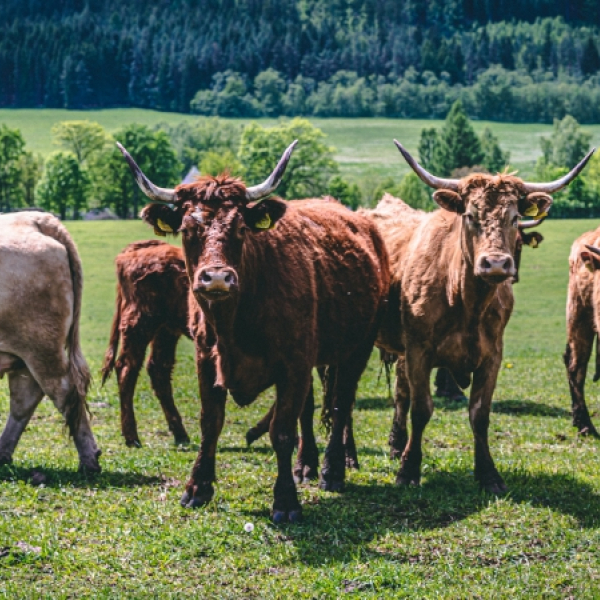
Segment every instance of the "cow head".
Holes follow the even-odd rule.
[[[193,292],[198,300],[212,302],[235,297],[239,287],[239,268],[244,242],[247,236],[260,235],[273,228],[286,211],[286,202],[276,198],[267,198],[275,189],[281,180],[297,140],[286,150],[272,174],[260,185],[248,187],[239,179],[226,175],[201,177],[194,183],[180,185],[172,190],[159,188],[150,182],[123,147],[119,146],[141,189],[153,201],[141,211],[143,220],[152,225],[158,235],[181,233],[188,274]]]
[[[486,174],[473,174],[461,179],[446,179],[435,177],[418,164],[399,142],[393,140],[405,159],[421,180],[434,189],[433,199],[444,209],[462,215],[462,248],[465,259],[472,265],[474,276],[492,284],[499,283],[516,275],[515,251],[520,217],[529,216],[541,218],[545,217],[552,203],[550,194],[558,191],[570,183],[584,167],[593,154],[593,150],[569,173],[556,181],[548,183],[528,183],[512,175],[500,174],[494,176]]]

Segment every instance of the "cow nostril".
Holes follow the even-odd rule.
[[[482,268],[485,269],[490,269],[491,267],[491,265],[486,257],[485,256],[482,260]]]
[[[507,258],[504,263],[503,268],[507,271],[509,271],[511,269],[512,265],[512,260],[509,258]]]
[[[202,282],[206,284],[211,283],[212,279],[211,275],[207,272],[206,271],[202,273],[202,277],[201,278]]]
[[[224,279],[225,283],[229,283],[228,284],[232,282],[233,277],[231,273],[227,273]]]

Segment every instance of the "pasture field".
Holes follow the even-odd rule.
[[[310,118],[311,122],[322,129],[327,135],[326,142],[336,148],[336,159],[340,164],[342,174],[352,181],[388,176],[401,178],[408,171],[408,167],[393,144],[392,139],[397,138],[416,156],[421,129],[441,126],[442,121],[374,118],[350,119],[335,118],[327,119]],[[124,125],[135,122],[151,126],[164,122],[173,125],[198,118],[190,115],[139,109],[116,109],[81,111],[70,111],[58,109],[0,109],[0,122],[21,130],[26,141],[28,149],[45,155],[58,148],[52,144],[51,128],[56,123],[66,120],[86,119],[98,122],[110,132],[114,132]],[[516,169],[524,176],[530,175],[541,152],[539,140],[542,136],[549,137],[552,131],[552,125],[536,124],[518,124],[474,121],[473,125],[479,134],[488,126],[498,138],[503,149],[511,152],[511,166]],[[592,144],[597,147],[600,143],[600,125],[587,125],[583,128],[592,133]],[[265,126],[272,125],[277,121],[271,119],[256,119]],[[242,119],[227,119],[242,126],[250,121]]]
[[[387,438],[393,412],[375,354],[361,382],[354,416],[361,470],[348,473],[346,493],[339,495],[320,491],[315,483],[299,487],[305,520],[301,525],[276,527],[268,519],[277,464],[268,440],[262,438],[247,450],[243,436],[273,401],[272,390],[246,410],[229,403],[217,460],[219,478],[213,502],[196,511],[182,509],[178,502],[197,450],[199,404],[191,343],[182,341],[174,380],[175,398],[193,442],[190,448],[175,448],[145,373],[141,376],[135,401],[142,449],[127,449],[120,436],[118,398],[114,381],[99,389],[99,371],[114,307],[114,257],[129,241],[151,237],[151,230],[139,222],[67,223],[82,254],[86,276],[82,326],[83,348],[97,378],[89,397],[95,434],[103,451],[101,475],[88,479],[76,473],[77,455],[51,402],[43,401],[15,452],[13,465],[0,468],[0,594],[8,597],[87,598],[195,597],[204,598],[600,598],[600,441],[578,437],[570,422],[568,389],[561,355],[565,344],[564,314],[569,246],[579,234],[597,225],[590,221],[549,221],[541,229],[546,239],[538,250],[524,249],[521,283],[516,286],[516,310],[507,332],[505,357],[496,392],[490,430],[490,446],[498,468],[511,490],[501,499],[482,494],[473,480],[473,445],[465,404],[436,399],[436,411],[425,433],[423,482],[420,488],[400,489],[394,486],[396,467],[388,458]],[[600,425],[598,388],[589,379],[588,403]],[[8,414],[7,385],[0,387],[0,415]],[[45,474],[46,485],[37,487],[30,482],[34,470]],[[317,428],[319,447],[323,450],[324,432]],[[251,533],[243,531],[248,521],[255,526]]]

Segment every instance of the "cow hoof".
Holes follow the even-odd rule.
[[[508,490],[507,485],[502,481],[498,481],[500,482],[495,482],[484,485],[484,490],[488,493],[497,496],[501,496],[505,495]]]
[[[360,466],[358,461],[355,457],[347,456],[346,459],[345,463],[347,468],[355,470],[359,470]]]
[[[206,491],[202,494],[196,495],[192,495],[187,489],[183,494],[180,500],[180,505],[185,508],[198,508],[203,506],[209,503],[213,495],[213,491],[211,490]]]
[[[302,518],[302,511],[303,510],[299,509],[297,510],[293,510],[288,513],[288,519],[289,523],[294,524],[301,522]]]
[[[245,435],[247,446],[250,447],[260,436],[255,432],[253,428],[249,430],[248,430]]]
[[[141,441],[140,443],[139,439],[136,439],[132,440],[126,440],[126,443],[127,447],[134,448],[141,448],[142,446]]]
[[[420,476],[411,476],[403,474],[398,474],[396,481],[396,486],[411,486],[416,487],[420,485]]]
[[[275,525],[282,525],[287,523],[294,524],[300,523],[302,519],[302,512],[301,508],[296,510],[287,511],[279,510],[274,510],[273,513],[272,520]]]
[[[103,470],[97,461],[92,462],[84,463],[80,462],[78,470],[80,474],[87,475],[98,474]]]
[[[190,445],[190,438],[186,435],[187,436],[177,437],[175,438],[174,443],[177,446],[186,446]]]
[[[589,426],[580,427],[578,430],[578,435],[583,436],[581,437],[586,437],[588,436],[596,438],[600,438],[600,436],[597,431],[593,425],[587,425]]]
[[[7,465],[13,463],[12,456],[5,454],[0,454],[0,466],[3,465]]]
[[[344,491],[345,485],[344,480],[329,480],[321,479],[320,486],[322,490],[331,492],[340,493]]]
[[[278,525],[283,524],[287,522],[287,513],[286,511],[274,510],[272,519],[274,524]]]

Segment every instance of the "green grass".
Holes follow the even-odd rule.
[[[426,127],[439,127],[443,121],[370,118],[358,119],[310,119],[327,134],[327,142],[336,148],[336,159],[340,162],[342,174],[355,181],[367,178],[379,179],[384,176],[400,177],[409,171],[392,142],[395,137],[417,156],[417,148],[421,130]],[[98,122],[110,132],[114,132],[126,124],[135,122],[151,126],[161,122],[174,124],[194,119],[193,116],[139,109],[119,109],[88,111],[70,111],[58,109],[0,109],[0,122],[21,130],[25,138],[28,149],[45,155],[57,148],[52,142],[51,127],[62,120],[87,119]],[[518,124],[485,122],[473,122],[478,133],[488,126],[498,138],[502,147],[511,152],[511,165],[526,176],[531,174],[536,160],[541,154],[539,137],[551,135],[552,126],[540,124]],[[597,146],[600,142],[600,125],[588,125],[584,128],[593,134],[592,143]],[[273,120],[259,119],[265,125],[274,124]],[[230,120],[243,125],[249,120]]]
[[[589,221],[546,222],[542,228],[545,240],[538,250],[525,249],[514,317],[508,327],[504,365],[495,395],[490,435],[492,454],[511,491],[500,500],[481,494],[474,481],[472,443],[465,404],[456,405],[437,399],[435,413],[425,433],[423,483],[419,489],[397,489],[394,485],[396,467],[387,457],[387,439],[392,411],[375,356],[361,382],[354,418],[361,471],[348,473],[348,489],[342,496],[320,491],[315,484],[300,487],[306,522],[297,526],[275,527],[268,520],[277,463],[267,439],[246,450],[243,434],[272,403],[272,390],[246,410],[230,403],[218,453],[218,482],[213,503],[197,511],[182,510],[178,501],[195,456],[199,439],[197,388],[190,342],[182,343],[174,379],[176,400],[193,440],[191,450],[175,449],[145,374],[141,376],[135,401],[143,449],[127,449],[120,438],[118,399],[113,381],[102,391],[98,386],[98,372],[108,336],[114,301],[114,256],[130,240],[150,237],[150,230],[140,223],[68,223],[79,246],[86,274],[82,328],[84,349],[97,377],[90,396],[96,436],[103,451],[103,474],[89,481],[76,474],[77,456],[71,442],[65,437],[58,414],[47,400],[41,404],[15,453],[13,466],[0,468],[0,592],[9,597],[137,597],[268,598],[600,598],[600,496],[599,441],[578,438],[570,423],[568,390],[561,355],[565,340],[564,314],[569,246],[578,234],[597,225]],[[34,468],[47,476],[45,487],[34,487],[29,479]],[[588,384],[590,409],[599,410],[598,387]],[[8,414],[7,385],[0,388],[0,414]],[[246,521],[255,524],[253,533],[243,531]],[[318,429],[321,450],[325,435]]]

